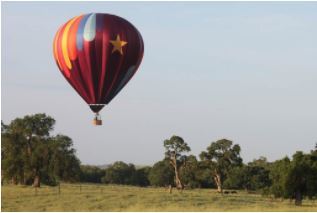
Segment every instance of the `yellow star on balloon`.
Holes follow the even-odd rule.
[[[117,34],[116,40],[110,40],[110,42],[113,46],[112,53],[116,51],[120,52],[121,55],[123,55],[122,47],[126,45],[128,42],[120,40],[120,36],[118,35]]]

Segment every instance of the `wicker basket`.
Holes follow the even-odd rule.
[[[102,120],[96,119],[94,119],[93,122],[94,125],[102,125]]]

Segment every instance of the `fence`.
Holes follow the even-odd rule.
[[[84,183],[86,184],[60,184],[56,186],[43,186],[39,188],[38,187],[34,187],[34,195],[38,195],[43,194],[41,195],[48,194],[55,194],[59,195],[63,193],[72,193],[76,192],[81,193],[92,193],[90,192],[99,193],[103,193],[105,188],[108,187],[109,187],[109,185],[95,184],[90,184]]]

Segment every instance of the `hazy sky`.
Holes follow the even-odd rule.
[[[111,163],[117,160],[139,164],[151,164],[163,158],[163,141],[175,134],[183,137],[192,149],[191,153],[197,155],[213,141],[223,138],[230,139],[241,146],[244,163],[264,155],[273,160],[292,154],[297,150],[310,151],[317,141],[317,2],[283,3],[253,3],[207,2],[201,3],[137,2],[121,2],[117,3],[107,2],[88,3],[82,2],[51,2],[40,3],[2,2],[2,54],[1,75],[2,103],[1,118],[6,124],[16,117],[43,112],[54,117],[57,121],[54,134],[63,133],[72,138],[80,160],[86,164],[98,164]],[[85,103],[64,79],[53,60],[52,47],[53,37],[59,26],[74,16],[92,12],[116,14],[128,20],[136,26],[142,34],[145,45],[145,54],[141,65],[136,75],[113,101],[101,111],[104,126],[96,127],[92,125],[93,114]]]

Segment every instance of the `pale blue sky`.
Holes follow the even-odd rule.
[[[94,164],[110,163],[117,160],[139,164],[151,164],[163,158],[163,140],[175,134],[183,137],[192,149],[191,154],[197,155],[213,141],[226,137],[241,145],[244,163],[263,155],[273,160],[292,154],[297,150],[309,151],[317,141],[317,2],[280,3],[274,2],[261,3],[203,2],[199,3],[145,2],[99,2],[95,3],[79,2],[51,2],[40,3],[2,2],[2,62],[1,66],[2,110],[2,120],[6,123],[19,116],[35,113],[44,112],[52,116],[57,120],[55,133],[64,133],[72,138],[79,157],[83,163]],[[68,84],[60,73],[53,59],[52,50],[52,40],[59,26],[74,16],[91,12],[98,12],[116,14],[132,22],[142,34],[145,45],[145,54],[139,70],[132,80],[110,104],[102,110],[103,126],[97,128],[91,124],[93,114],[85,103]]]

